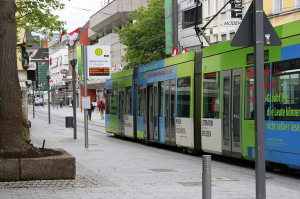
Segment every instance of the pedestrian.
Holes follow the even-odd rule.
[[[91,120],[92,111],[93,113],[95,108],[92,103],[91,104],[90,109],[88,109],[88,120]]]
[[[28,120],[25,107],[23,104],[23,98],[21,94],[22,111],[22,135],[25,140],[29,145],[31,141],[30,136],[30,132],[29,128],[31,128],[31,122]]]
[[[101,98],[101,100],[98,105],[97,105],[100,111],[101,119],[102,120],[104,120],[104,114],[105,108],[105,104],[102,100]]]
[[[60,101],[60,108],[62,108],[63,102],[64,101]]]

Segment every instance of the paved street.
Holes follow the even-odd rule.
[[[47,148],[63,148],[71,154],[76,157],[76,180],[56,180],[9,182],[0,182],[1,198],[98,198],[151,199],[155,198],[164,199],[197,199],[202,198],[202,159],[200,155],[193,155],[182,153],[179,149],[153,144],[146,144],[128,139],[121,139],[105,132],[104,127],[104,120],[100,120],[100,113],[95,110],[92,115],[92,119],[89,123],[89,147],[85,149],[85,144],[83,124],[83,111],[77,110],[78,126],[77,139],[73,139],[73,128],[65,128],[65,116],[72,116],[73,112],[70,107],[56,108],[51,107],[51,124],[48,124],[48,107],[35,107],[35,116],[33,120],[32,106],[29,106],[29,119],[32,123],[31,136],[34,146],[41,147],[45,138]],[[222,158],[212,154],[212,199],[229,198],[255,198],[255,170],[252,163],[229,158]],[[295,175],[271,172],[267,172],[267,199],[293,199],[300,198],[300,175]]]

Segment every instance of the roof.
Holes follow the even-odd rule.
[[[34,55],[35,56],[31,58],[33,59],[39,59],[48,58],[49,57],[49,53],[48,48],[42,48],[38,49],[37,53]]]

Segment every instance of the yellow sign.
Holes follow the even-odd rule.
[[[103,54],[103,50],[100,48],[96,48],[95,51],[95,55],[100,56]]]

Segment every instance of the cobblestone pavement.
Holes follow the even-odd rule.
[[[0,182],[0,198],[70,198],[74,199],[97,198],[151,199],[155,198],[164,199],[197,199],[202,198],[202,159],[200,155],[185,154],[173,147],[165,147],[158,144],[145,144],[129,139],[123,139],[117,138],[110,134],[105,133],[103,120],[100,120],[100,114],[95,111],[89,124],[89,147],[85,148],[84,132],[82,127],[78,127],[77,139],[73,139],[73,129],[64,127],[64,116],[72,116],[72,109],[68,107],[61,109],[51,108],[52,123],[48,125],[47,108],[35,107],[35,119],[32,118],[32,107],[29,107],[29,118],[32,122],[31,135],[34,146],[40,147],[45,138],[47,148],[63,148],[71,154],[76,157],[76,178],[72,180],[44,180],[12,182]],[[247,199],[255,198],[255,170],[252,162],[239,164],[242,161],[232,158],[222,158],[212,154],[212,199],[248,198]],[[272,172],[267,172],[266,188],[267,198],[274,199],[300,199],[300,175],[294,175]],[[78,126],[83,125],[83,112],[77,109]]]

